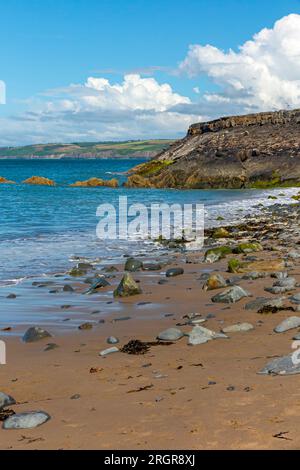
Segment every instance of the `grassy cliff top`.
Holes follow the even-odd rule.
[[[0,158],[9,157],[16,158],[49,157],[53,158],[74,157],[81,157],[122,156],[153,156],[157,153],[165,149],[175,141],[162,139],[160,140],[129,141],[115,142],[90,142],[63,144],[59,143],[53,144],[39,144],[27,146],[13,147],[0,147]]]

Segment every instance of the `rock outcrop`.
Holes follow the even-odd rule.
[[[28,184],[37,185],[54,186],[57,184],[52,180],[44,177],[36,176],[32,176],[32,177],[27,179],[23,181],[23,183]]]
[[[16,182],[7,179],[4,177],[0,177],[0,184],[13,184]]]
[[[72,187],[101,187],[105,186],[109,187],[116,188],[119,186],[118,180],[117,179],[105,180],[99,178],[93,177],[89,179],[84,181],[78,181],[70,185]]]
[[[160,188],[164,187],[181,188],[249,188],[253,187],[262,188],[268,187],[300,185],[300,109],[295,110],[260,113],[241,116],[225,117],[213,121],[195,124],[190,127],[185,138],[176,142],[149,162],[138,166],[133,169],[126,184],[129,187],[153,187]]]

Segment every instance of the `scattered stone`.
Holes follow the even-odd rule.
[[[244,322],[245,323],[240,323],[231,325],[222,329],[222,332],[225,333],[245,332],[255,329],[254,328],[254,326],[252,324]]]
[[[226,238],[230,237],[230,234],[227,229],[226,229],[222,227],[218,227],[220,228],[215,229],[212,235],[212,238],[217,239],[222,238]]]
[[[232,249],[228,246],[221,246],[219,247],[218,247],[207,250],[204,256],[204,261],[207,263],[212,263],[217,261],[223,258],[228,254],[232,253]]]
[[[176,328],[170,328],[168,329],[163,331],[158,334],[157,338],[158,340],[167,341],[176,341],[183,337],[184,335],[181,330],[180,330]]]
[[[70,285],[67,284],[63,286],[63,291],[66,292],[74,292],[74,288]]]
[[[107,338],[107,343],[110,344],[115,344],[119,343],[119,339],[113,336],[111,336]]]
[[[119,349],[116,347],[113,347],[106,349],[100,352],[99,355],[103,357],[104,356],[114,353],[119,352]]]
[[[8,406],[15,405],[16,403],[15,399],[12,397],[2,392],[0,392],[0,411]]]
[[[5,420],[3,424],[3,429],[7,430],[12,429],[32,429],[38,427],[46,422],[51,419],[50,415],[42,411],[32,411],[34,412],[29,412],[17,414],[12,415]]]
[[[182,268],[171,268],[166,271],[166,277],[173,277],[184,274],[184,269]]]
[[[92,286],[84,293],[89,295],[95,293],[96,293],[101,289],[110,285],[108,281],[106,280],[104,276],[96,280],[97,281],[92,284]]]
[[[16,294],[11,293],[9,294],[8,294],[6,298],[9,299],[16,299],[17,295],[16,297]]]
[[[294,296],[289,297],[289,299],[292,303],[296,304],[300,304],[300,293],[296,294],[292,295]]]
[[[254,300],[249,302],[245,305],[245,309],[248,310],[254,310],[258,311],[263,308],[276,308],[278,309],[283,307],[283,298],[274,298],[274,299],[262,297],[259,297]]]
[[[25,343],[29,343],[38,341],[52,336],[49,332],[39,327],[32,327],[28,329],[23,336],[23,340]]]
[[[139,260],[132,258],[128,258],[125,264],[125,271],[134,272],[141,270],[143,267],[143,263]]]
[[[249,293],[239,286],[234,286],[230,288],[221,293],[214,296],[211,300],[216,303],[234,303],[240,300],[245,297],[249,297],[251,293]]]
[[[125,273],[119,285],[115,290],[114,293],[114,297],[125,297],[137,295],[142,293],[141,289],[133,279],[130,275],[129,273]]]
[[[93,328],[93,324],[88,322],[81,324],[78,328],[78,329],[83,330],[91,330]]]
[[[271,361],[264,367],[257,374],[268,375],[292,375],[300,373],[300,364],[293,364],[292,354],[276,358]]]
[[[162,268],[161,264],[157,263],[143,263],[143,270],[148,271],[160,271]]]
[[[207,291],[216,289],[221,288],[223,288],[227,286],[227,283],[223,277],[219,274],[211,274],[207,280],[203,287],[203,289]]]
[[[299,259],[300,257],[300,252],[294,251],[292,251],[288,253],[287,256],[288,258],[295,259]]]
[[[256,242],[251,242],[253,243],[242,243],[233,249],[233,253],[239,254],[242,253],[248,253],[262,251],[263,249],[262,245],[260,243]]]
[[[45,352],[56,349],[59,347],[56,343],[48,343],[44,349]]]
[[[274,331],[277,333],[281,333],[300,326],[300,317],[294,316],[293,316],[284,320],[278,325],[274,328]]]
[[[213,331],[203,327],[199,326],[195,326],[192,331],[188,334],[188,344],[191,345],[196,345],[203,344],[211,340],[219,338],[227,338],[226,334],[221,333],[217,333]]]
[[[125,316],[123,317],[119,317],[112,320],[113,324],[115,322],[123,321],[127,321],[131,319],[131,317],[129,316]]]
[[[70,397],[71,400],[76,400],[81,398],[81,395],[80,394],[76,394]]]
[[[247,280],[254,280],[262,278],[265,278],[267,275],[268,274],[264,272],[260,272],[255,271],[248,273],[243,276],[242,279]]]

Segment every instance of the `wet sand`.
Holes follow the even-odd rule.
[[[267,449],[299,449],[300,439],[298,431],[300,406],[299,376],[266,376],[256,374],[272,358],[290,353],[295,329],[277,335],[272,329],[284,319],[297,313],[286,311],[263,315],[254,310],[245,310],[244,305],[257,297],[278,297],[263,290],[272,285],[275,279],[240,280],[239,284],[253,295],[234,304],[211,303],[211,297],[225,289],[203,291],[201,273],[209,271],[218,272],[227,279],[236,275],[227,273],[227,258],[212,264],[199,262],[199,254],[180,254],[175,255],[177,259],[167,268],[182,266],[185,274],[167,280],[167,284],[159,285],[158,280],[166,278],[163,272],[132,272],[133,279],[140,281],[143,294],[124,299],[113,299],[112,290],[119,282],[123,273],[119,271],[109,287],[90,297],[95,307],[99,304],[102,313],[91,315],[91,308],[82,311],[80,319],[94,322],[93,330],[81,331],[77,328],[78,315],[73,327],[63,331],[57,326],[46,329],[54,336],[31,344],[24,344],[18,336],[7,336],[7,366],[0,366],[0,390],[13,396],[18,402],[13,408],[15,412],[42,410],[51,415],[51,421],[33,430],[0,430],[0,449]],[[202,326],[218,332],[224,327],[240,322],[250,322],[255,330],[228,334],[229,339],[218,339],[196,346],[189,346],[187,336],[170,345],[155,345],[145,355],[129,355],[119,351],[104,358],[99,356],[100,351],[110,347],[105,340],[112,335],[120,339],[119,348],[132,339],[154,341],[158,333],[177,324],[184,333],[190,332],[192,328],[183,317],[191,313],[199,313],[203,317],[210,316]],[[264,241],[264,251],[253,253],[257,259],[270,260],[284,259],[296,242],[292,240],[282,243],[279,251],[269,251],[270,246],[278,246],[277,239]],[[295,258],[287,272],[300,284],[300,260]],[[44,352],[47,343],[56,343],[58,348]],[[12,332],[23,333],[25,326],[18,324]],[[72,313],[60,310],[59,314],[73,319]],[[105,312],[104,296],[110,303]],[[63,294],[57,292],[56,296],[64,302]],[[83,290],[75,280],[73,286]],[[114,320],[129,316],[127,320]],[[104,318],[106,323],[97,323]],[[246,255],[238,255],[239,260]]]

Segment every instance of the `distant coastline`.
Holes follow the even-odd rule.
[[[39,144],[27,146],[11,147],[0,147],[0,159],[27,159],[31,160],[38,159],[90,159],[131,158],[152,158],[160,152],[168,148],[175,140],[159,139],[157,140],[146,140],[111,142],[88,142],[64,144],[63,143],[45,144]]]

